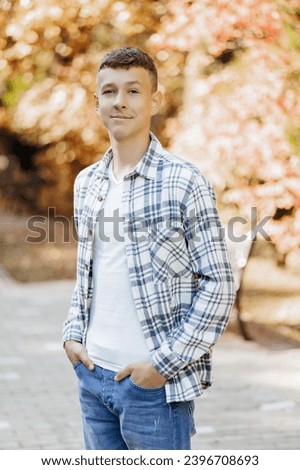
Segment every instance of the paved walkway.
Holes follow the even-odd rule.
[[[0,279],[0,316],[1,320],[0,343],[0,449],[82,449],[81,426],[75,378],[61,347],[61,327],[67,312],[74,283],[70,281],[23,285]],[[214,366],[215,384],[203,397],[196,400],[196,418],[197,434],[193,439],[193,449],[300,449],[300,349],[270,350],[251,342],[246,342],[233,333],[226,333],[215,349]]]

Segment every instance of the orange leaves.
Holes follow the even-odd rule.
[[[294,78],[295,57],[296,53],[290,50],[285,39],[284,24],[275,2],[250,0],[229,2],[221,1],[191,2],[189,13],[193,10],[193,21],[199,27],[190,43],[185,33],[184,25],[179,21],[182,32],[180,42],[185,38],[189,53],[185,68],[185,99],[179,117],[168,122],[166,131],[170,137],[173,151],[183,155],[194,163],[210,177],[218,193],[220,205],[246,217],[251,207],[257,207],[261,216],[282,214],[282,222],[287,232],[284,244],[280,239],[283,235],[279,219],[270,222],[273,240],[280,250],[288,251],[300,245],[300,233],[295,230],[295,209],[299,208],[300,192],[300,157],[298,132],[299,126],[299,85]],[[219,60],[224,52],[232,52],[228,61]],[[176,6],[172,2],[173,26],[176,16]],[[175,34],[168,44],[177,47]],[[188,26],[188,35],[193,30]],[[240,43],[233,42],[238,38]]]
[[[228,42],[242,38],[247,43],[256,38],[264,38],[270,41],[275,40],[278,34],[282,29],[282,24],[279,12],[275,2],[271,0],[237,0],[233,1],[215,0],[191,1],[169,0],[167,3],[168,15],[165,15],[163,25],[163,34],[160,40],[169,47],[183,51],[204,43],[210,54],[216,56],[222,52]]]
[[[288,250],[300,243],[300,230],[296,231],[300,197],[300,135],[299,50],[297,0],[159,0],[155,1],[127,0],[110,1],[106,0],[20,0],[13,2],[2,0],[0,15],[0,91],[2,102],[0,109],[0,125],[38,149],[33,161],[45,185],[35,191],[36,204],[45,209],[50,205],[57,205],[61,211],[70,212],[72,203],[71,186],[76,173],[83,167],[96,160],[106,150],[108,139],[94,112],[93,94],[95,87],[95,76],[99,61],[106,51],[119,46],[132,45],[144,48],[156,59],[165,96],[161,113],[155,118],[153,128],[164,143],[170,143],[174,152],[193,161],[209,176],[216,188],[220,205],[245,215],[251,206],[256,206],[262,215],[286,214],[274,222],[273,236],[280,249]],[[285,231],[289,231],[284,244],[280,241]]]

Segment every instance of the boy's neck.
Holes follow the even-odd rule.
[[[148,134],[140,138],[129,139],[125,141],[119,141],[111,138],[111,144],[113,155],[113,169],[115,177],[119,180],[123,179],[127,174],[131,172],[141,159],[148,148],[150,143],[150,137],[148,132]]]

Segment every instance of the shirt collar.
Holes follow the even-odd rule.
[[[150,132],[150,142],[149,146],[147,150],[134,169],[128,176],[135,174],[139,174],[147,179],[155,179],[156,177],[157,168],[158,164],[163,152],[163,148],[158,140],[152,132]],[[113,156],[112,148],[110,147],[104,155],[99,164],[98,172],[102,177],[108,178],[108,168],[110,163]]]

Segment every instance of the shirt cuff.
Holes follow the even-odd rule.
[[[159,373],[167,379],[169,379],[176,375],[178,372],[180,370],[187,366],[188,362],[185,362],[179,359],[170,348],[168,344],[164,342],[159,349],[155,350],[152,354],[152,362],[153,366],[157,369]]]

